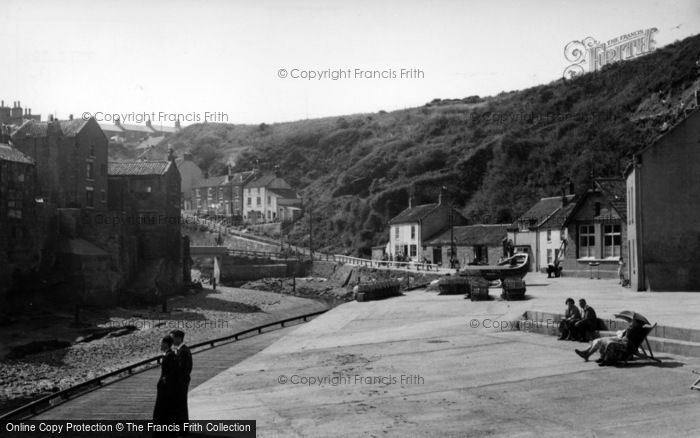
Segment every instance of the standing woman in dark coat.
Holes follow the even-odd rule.
[[[163,353],[163,357],[161,361],[161,375],[157,384],[157,396],[153,416],[153,420],[155,424],[171,425],[175,423],[176,417],[176,408],[174,404],[177,392],[179,375],[178,365],[175,353],[172,348],[173,344],[173,339],[169,336],[162,338],[160,349]]]

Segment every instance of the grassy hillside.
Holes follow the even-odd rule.
[[[619,176],[631,152],[655,139],[664,120],[671,121],[681,99],[689,105],[700,82],[695,62],[700,58],[700,35],[666,47],[642,58],[617,64],[573,80],[562,80],[520,91],[505,92],[493,97],[438,100],[414,109],[255,126],[247,125],[202,124],[188,127],[169,141],[177,150],[192,149],[201,165],[213,174],[223,172],[223,164],[232,158],[241,171],[257,163],[265,169],[278,165],[289,182],[300,189],[313,210],[314,246],[333,251],[368,255],[371,246],[388,240],[387,221],[407,206],[409,194],[413,192],[417,203],[434,202],[442,185],[448,188],[448,198],[473,222],[511,222],[539,197],[558,194],[569,177],[580,191],[588,186],[591,176]],[[299,243],[308,238],[308,217],[291,238]]]

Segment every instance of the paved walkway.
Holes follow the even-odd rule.
[[[31,419],[34,420],[58,420],[62,419],[81,420],[97,419],[104,420],[123,420],[127,419],[142,420],[152,419],[153,410],[156,394],[156,384],[160,375],[160,368],[157,367],[115,382],[62,404]],[[212,349],[202,350],[194,354],[191,388],[194,388],[248,357],[253,355],[270,345],[292,331],[296,327],[292,326],[282,329],[272,330],[263,334],[224,344]]]
[[[487,328],[487,321],[509,321],[526,310],[561,311],[566,296],[585,297],[604,316],[630,307],[665,325],[700,324],[694,317],[700,307],[700,294],[639,294],[616,286],[613,281],[563,278],[548,280],[537,275],[527,276],[529,300],[518,302],[493,301],[471,302],[459,296],[438,296],[435,292],[415,291],[390,300],[346,303],[292,331],[273,344],[194,389],[190,394],[190,412],[193,419],[257,419],[258,437],[375,436],[700,436],[700,419],[697,415],[700,393],[687,389],[694,377],[690,369],[700,369],[700,359],[660,354],[663,363],[633,362],[627,367],[599,367],[574,355],[573,348],[583,345],[556,341],[555,337]]]

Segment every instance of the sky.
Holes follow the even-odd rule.
[[[700,32],[700,0],[590,0],[585,2],[566,0],[517,1],[513,0],[352,0],[248,0],[59,1],[4,0],[0,17],[0,48],[3,54],[0,75],[0,98],[10,107],[15,100],[45,120],[50,113],[62,119],[90,113],[101,122],[111,122],[116,114],[125,122],[139,123],[148,115],[154,124],[171,125],[179,115],[183,125],[201,121],[256,124],[415,107],[437,98],[461,98],[473,95],[487,96],[559,80],[569,63],[564,56],[564,47],[571,41],[591,37],[602,42],[642,29],[657,28],[654,39],[657,48]]]

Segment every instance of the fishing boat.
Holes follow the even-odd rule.
[[[460,271],[460,275],[470,277],[481,277],[489,281],[503,280],[506,278],[523,278],[529,270],[529,257],[528,253],[516,253],[516,254],[502,261],[495,265],[468,265]]]

